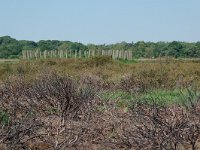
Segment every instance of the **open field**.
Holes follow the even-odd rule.
[[[88,59],[57,59],[37,60],[25,61],[27,60],[14,61],[18,63],[0,63],[0,149],[10,150],[21,149],[41,150],[90,149],[100,150],[107,149],[156,150],[185,150],[190,149],[195,150],[199,148],[200,134],[200,64],[199,60],[180,60],[174,59],[140,60],[126,61],[122,60],[118,61],[113,60],[109,57],[92,57]]]

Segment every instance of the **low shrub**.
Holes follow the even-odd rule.
[[[96,57],[91,57],[87,60],[86,61],[85,63],[91,66],[96,66],[94,67],[102,66],[108,63],[112,63],[113,59],[112,61],[112,57],[108,56],[94,56]]]

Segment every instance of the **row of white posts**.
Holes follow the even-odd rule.
[[[43,51],[35,50],[37,51],[29,50],[25,50],[27,51],[23,51],[22,54],[23,59],[29,60],[32,59],[38,59],[55,58],[88,58],[92,56],[111,56],[114,60],[121,59],[128,60],[132,60],[133,55],[132,52],[133,51],[114,50],[89,50],[85,51],[77,50],[56,50],[46,51],[48,50]]]

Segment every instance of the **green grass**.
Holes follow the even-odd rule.
[[[154,102],[156,101],[157,103],[163,105],[161,104],[166,104],[168,105],[176,103],[180,101],[181,101],[182,97],[182,93],[185,93],[185,91],[177,90],[163,90],[157,89],[159,90],[155,90],[149,91],[145,94],[140,97],[140,99],[145,100],[150,102]]]
[[[99,94],[100,98],[107,101],[112,100],[112,101],[116,101],[118,107],[129,107],[132,103],[133,102],[137,101],[138,102],[147,102],[150,104],[155,102],[160,105],[171,105],[175,104],[189,106],[187,105],[191,105],[199,100],[200,96],[200,92],[196,92],[195,90],[191,89],[184,89],[166,90],[157,89],[155,90],[148,91],[145,93],[143,93],[132,95],[126,92],[120,91],[114,91],[116,92],[110,91],[105,91]]]
[[[116,101],[117,105],[117,107],[128,107],[128,106],[130,102],[133,98],[133,96],[126,92],[121,91],[117,90],[119,91],[105,91],[100,93],[99,95],[102,100],[107,101],[111,101],[109,100],[114,101]]]
[[[160,105],[170,105],[174,104],[183,105],[187,105],[189,101],[194,102],[199,98],[200,94],[199,92],[196,92],[196,90],[190,89],[177,89],[173,90],[155,90],[149,91],[145,94],[140,97],[139,99],[147,101],[151,103],[151,102],[155,102],[159,104]]]

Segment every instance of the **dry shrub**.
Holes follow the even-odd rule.
[[[194,82],[198,82],[200,78],[196,78],[196,77],[188,79],[185,77],[186,75],[178,71],[174,71],[173,75],[172,72],[172,70],[170,70],[174,68],[170,68],[162,66],[161,68],[145,68],[128,75],[125,75],[121,80],[120,85],[119,83],[119,88],[126,91],[135,93],[136,92],[144,92],[148,90],[155,89],[168,89],[181,88],[185,88],[191,86],[193,86]]]
[[[2,87],[2,95],[1,99],[0,108],[6,112],[10,116],[10,121],[8,125],[1,124],[0,135],[0,144],[7,149],[44,149],[44,147],[51,149],[64,149],[67,147],[74,147],[79,140],[80,139],[79,135],[83,133],[81,126],[88,121],[90,116],[91,112],[92,99],[94,98],[94,94],[93,90],[86,85],[79,86],[78,83],[67,76],[63,77],[56,74],[45,74],[40,77],[34,81],[30,84],[24,83],[22,78],[14,78],[7,81]]]
[[[109,81],[102,80],[104,79],[100,76],[102,75],[97,76],[99,75],[95,75],[88,73],[90,74],[86,73],[88,74],[83,74],[80,79],[81,84],[85,84],[88,85],[97,91],[109,89],[114,89],[115,85],[113,82]]]
[[[106,64],[114,62],[113,61],[111,56],[92,56],[94,57],[90,57],[89,60],[88,60],[85,62],[87,65],[96,67],[105,65]]]
[[[156,88],[166,88],[173,87],[173,80],[171,83],[168,76],[167,71],[151,70],[143,70],[134,74],[132,74],[123,78],[122,79],[120,84],[120,88],[126,91],[131,92],[144,92],[149,89]]]
[[[116,101],[103,101],[95,96],[94,85],[100,84],[96,78],[90,82],[82,80],[79,82],[68,76],[61,76],[57,74],[48,72],[39,76],[30,83],[26,83],[23,76],[10,78],[0,86],[1,95],[0,100],[0,109],[9,115],[9,122],[6,124],[0,121],[0,149],[11,150],[31,149],[32,150],[43,150],[88,149],[146,149],[150,150],[156,149],[167,150],[186,149],[188,146],[194,150],[198,148],[198,141],[200,137],[200,111],[199,96],[195,101],[193,96],[189,96],[189,105],[181,106],[161,106],[156,103],[136,102],[128,111],[124,111],[122,108],[116,107]]]
[[[189,144],[192,150],[197,150],[197,146],[200,135],[200,129],[199,112],[194,113],[192,106],[189,111],[186,108],[178,106],[160,106],[155,103],[154,104],[142,103],[136,103],[133,108],[131,115],[131,119],[127,120],[127,125],[123,128],[123,132],[121,136],[123,141],[127,141],[125,142],[132,148],[138,149],[138,150],[142,149],[153,150],[157,149],[160,150],[177,150],[182,148],[186,149]],[[200,106],[197,103],[196,106]]]
[[[105,81],[104,83],[103,79],[96,75],[88,74],[84,74],[82,75],[80,81],[81,79],[81,83],[89,85],[94,88],[98,90],[102,89],[105,85]]]
[[[149,62],[147,61],[130,64],[126,64],[115,61],[110,61],[112,62],[106,61],[102,66],[100,62],[96,67],[95,62],[94,63],[90,61],[93,58],[87,60],[81,59],[68,59],[48,59],[44,61],[37,60],[33,61],[21,61],[15,64],[0,64],[0,80],[4,81],[6,77],[10,74],[14,74],[15,75],[19,74],[23,74],[26,79],[34,79],[36,75],[46,69],[51,70],[55,70],[58,72],[75,76],[79,78],[86,72],[91,73],[98,76],[104,80],[107,81],[112,81],[118,83],[124,74],[132,74],[136,79],[147,82],[152,76],[152,80],[161,80],[157,83],[163,83],[164,87],[168,88],[175,87],[184,87],[189,85],[194,84],[198,87],[200,87],[200,80],[199,75],[200,65],[197,63],[177,61],[173,62],[173,61],[167,63],[163,62],[159,63],[159,61],[153,62]],[[99,62],[99,59],[94,61]],[[149,77],[146,79],[147,74]],[[101,76],[99,76],[100,72]]]
[[[26,94],[29,98],[38,102],[42,101],[44,103],[49,107],[53,108],[59,116],[67,118],[72,118],[74,119],[78,117],[79,111],[86,111],[84,112],[85,114],[90,105],[91,101],[94,97],[94,92],[88,85],[84,84],[81,86],[74,80],[67,76],[60,76],[56,74],[52,73],[54,74],[47,74],[43,75],[36,80],[31,87],[27,90]]]

